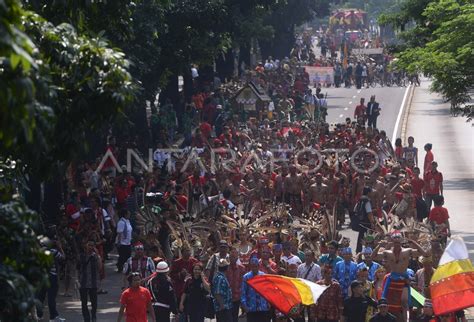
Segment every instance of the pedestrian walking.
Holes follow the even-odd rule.
[[[140,286],[141,278],[139,273],[132,273],[129,277],[129,281],[130,287],[128,288],[121,294],[120,301],[121,306],[118,314],[117,322],[121,322],[124,314],[126,317],[126,322],[148,322],[147,316],[147,312],[151,315],[152,321],[156,320],[152,304],[152,298],[148,289],[144,287]]]
[[[84,322],[93,322],[97,321],[96,313],[97,311],[97,294],[98,282],[100,278],[99,273],[102,265],[102,261],[95,248],[95,242],[91,240],[86,242],[85,247],[85,252],[80,256],[79,263],[79,278],[80,288],[79,288],[82,312]],[[89,313],[88,304],[89,299],[91,303],[91,310]]]

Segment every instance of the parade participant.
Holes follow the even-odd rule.
[[[376,271],[373,283],[375,294],[375,295],[374,299],[378,300],[382,298],[383,286],[384,279],[387,272],[386,268],[384,266],[380,266]]]
[[[117,223],[117,233],[116,242],[118,254],[119,254],[117,264],[117,271],[122,273],[124,264],[128,259],[131,255],[131,247],[132,233],[133,229],[130,222],[130,212],[126,209],[120,209],[119,214],[120,219]]]
[[[414,139],[411,135],[408,138],[408,146],[404,147],[403,150],[403,158],[406,162],[408,167],[412,168],[412,169],[416,166],[418,166],[418,149],[413,145],[414,143]]]
[[[262,253],[261,257],[259,261],[259,270],[265,273],[266,274],[278,274],[278,265],[271,258],[272,255],[270,247],[267,246],[262,249]]]
[[[323,183],[323,176],[321,173],[317,173],[315,177],[315,183],[310,186],[309,193],[310,194],[309,198],[309,202],[312,203],[316,202],[320,205],[324,205],[327,203],[329,194],[329,190],[327,185]]]
[[[212,285],[212,293],[214,300],[214,306],[216,314],[216,318],[217,322],[227,322],[232,321],[232,299],[231,288],[225,274],[229,266],[229,261],[224,258],[220,258],[217,264],[218,270],[213,276]]]
[[[150,277],[146,284],[152,296],[152,305],[154,309],[157,322],[169,322],[171,312],[177,314],[177,308],[176,295],[173,288],[171,280],[168,275],[169,269],[168,264],[164,261],[157,263],[156,273]]]
[[[287,266],[292,264],[299,265],[302,263],[301,259],[296,255],[295,255],[291,252],[291,248],[292,248],[291,242],[288,241],[283,243],[283,256],[281,257],[281,261],[285,263]]]
[[[327,249],[328,253],[326,254],[321,255],[319,259],[319,263],[321,266],[326,265],[331,265],[331,266],[335,271],[336,264],[341,261],[343,261],[343,258],[337,255],[339,244],[337,241],[333,240],[334,241],[330,241],[327,245]]]
[[[415,287],[425,298],[430,298],[430,292],[429,285],[434,272],[435,271],[433,267],[433,261],[431,256],[423,256],[420,260],[424,268],[419,269],[415,275]]]
[[[378,311],[375,315],[370,318],[369,322],[396,322],[397,320],[395,316],[388,312],[388,303],[386,299],[382,298],[377,303],[377,307]]]
[[[142,243],[138,242],[134,244],[134,255],[128,259],[124,265],[123,270],[124,277],[123,281],[124,283],[123,288],[125,288],[125,283],[128,276],[132,273],[137,272],[141,277],[143,281],[152,274],[155,270],[155,265],[152,258],[145,255],[144,246]]]
[[[272,246],[274,261],[279,267],[281,265],[283,252],[283,248],[282,244],[278,243],[277,243]]]
[[[424,181],[420,176],[420,170],[418,167],[414,167],[413,170],[413,175],[411,179],[412,190],[415,195],[417,199],[422,199],[422,198],[424,194]]]
[[[412,255],[417,256],[421,255],[426,256],[426,254],[422,248],[414,240],[408,240],[416,249],[402,247],[402,242],[403,238],[399,230],[392,233],[391,238],[393,245],[391,249],[386,248],[382,253],[383,258],[387,263],[388,267],[390,267],[390,273],[386,276],[382,296],[388,300],[390,312],[403,317],[406,322],[409,296],[409,284],[410,280],[407,271],[409,260]],[[385,243],[381,243],[380,246],[385,246]]]
[[[270,306],[268,302],[252,288],[247,284],[248,280],[256,276],[262,275],[266,274],[258,270],[259,264],[258,258],[251,258],[249,265],[250,271],[243,276],[242,283],[241,303],[243,311],[246,312],[247,320],[249,322],[261,322],[270,321]]]
[[[376,226],[374,215],[372,209],[371,199],[369,199],[369,195],[372,191],[370,187],[364,187],[361,198],[357,203],[354,209],[354,216],[357,216],[356,219],[358,222],[358,236],[357,243],[356,252],[360,252],[362,249],[362,243],[365,235],[368,229],[372,229]]]
[[[55,321],[60,319],[56,304],[56,299],[59,288],[58,282],[58,275],[60,262],[65,259],[65,255],[61,244],[59,240],[55,240],[57,241],[52,241],[51,247],[49,247],[49,251],[53,259],[53,263],[49,270],[48,279],[49,277],[49,286],[44,288],[40,290],[37,296],[37,304],[39,301],[39,305],[36,306],[37,311],[37,315],[40,320],[43,316],[43,303],[47,295],[49,315],[50,321]]]
[[[121,322],[125,312],[126,322],[147,322],[147,312],[151,315],[152,321],[156,321],[154,309],[152,305],[152,297],[149,290],[147,288],[140,286],[142,279],[139,273],[135,272],[128,276],[128,280],[130,287],[123,291],[120,298],[120,302],[121,306],[118,315],[117,322]]]
[[[188,278],[185,283],[184,292],[181,297],[179,310],[184,313],[186,317],[186,322],[188,317],[190,322],[204,322],[207,306],[207,296],[211,291],[210,286],[203,272],[203,267],[201,263],[197,263],[193,265],[192,273],[192,277]]]
[[[99,278],[99,273],[102,261],[95,249],[95,241],[87,241],[85,245],[85,252],[80,257],[78,265],[79,269],[79,280],[80,286],[79,290],[81,302],[82,315],[85,322],[93,322],[97,321],[96,313],[97,311],[97,291]],[[91,310],[89,313],[88,304],[88,297],[91,303]]]
[[[380,172],[381,172],[380,168],[376,168],[370,175],[368,185],[372,189],[368,196],[371,202],[372,210],[373,215],[381,219],[382,215],[382,209],[386,191],[386,186],[384,182],[380,180]]]
[[[321,277],[321,270],[319,265],[315,263],[315,256],[314,251],[310,250],[306,250],[305,253],[305,262],[299,265],[298,268],[297,273],[297,277],[300,278],[314,282],[320,281]]]
[[[181,299],[182,295],[184,291],[185,280],[191,277],[193,266],[198,262],[197,258],[191,257],[191,251],[189,247],[183,246],[181,249],[181,257],[177,259],[172,262],[170,272],[170,276],[177,299]]]
[[[394,152],[394,156],[398,162],[400,162],[404,161],[403,155],[403,151],[402,142],[401,138],[397,138],[394,143],[395,148]]]
[[[239,263],[239,253],[237,249],[231,246],[229,257],[230,263],[229,267],[225,273],[231,289],[232,295],[232,322],[238,322],[239,311],[240,305],[240,299],[242,291],[242,283],[243,277],[247,270],[243,265]]]
[[[273,198],[277,204],[278,203],[284,202],[284,190],[285,192],[284,186],[286,178],[289,174],[289,170],[287,165],[283,165],[281,168],[281,173],[276,176],[274,186],[274,196]]]
[[[238,238],[238,244],[237,249],[239,254],[238,258],[239,258],[242,265],[247,266],[251,257],[253,249],[253,245],[250,243],[249,238],[250,236],[248,232],[243,230],[240,230]]]
[[[289,168],[289,176],[286,177],[284,183],[284,194],[286,203],[291,206],[291,213],[294,215],[298,215],[302,213],[303,207],[302,197],[303,181],[301,176],[297,174],[297,169],[295,165],[291,165]]]
[[[227,242],[228,241],[222,240],[219,243],[219,252],[213,254],[207,263],[205,270],[205,274],[209,281],[214,281],[214,275],[218,270],[219,263],[221,259],[225,259],[228,263],[229,259],[229,246]]]
[[[427,143],[426,145],[425,143],[424,149],[426,152],[424,160],[423,174],[425,174],[430,171],[431,171],[432,162],[434,161],[434,155],[432,151],[432,145],[431,143]]]
[[[384,165],[386,161],[394,157],[393,149],[391,145],[391,143],[388,139],[385,131],[383,129],[379,134],[380,139],[379,140],[377,145],[379,161]]]
[[[366,118],[367,116],[368,123],[368,127],[377,128],[377,119],[380,114],[380,110],[379,103],[375,101],[375,95],[371,95],[370,101],[367,105]]]
[[[440,232],[443,236],[441,242],[445,245],[447,241],[447,237],[451,237],[451,232],[450,228],[449,219],[448,208],[443,207],[444,203],[444,197],[439,195],[434,197],[434,206],[431,210],[429,214],[429,223],[434,227],[436,232]],[[441,229],[437,229],[439,225],[443,227]]]
[[[374,281],[375,276],[375,272],[379,269],[381,265],[373,260],[372,257],[373,251],[371,247],[364,247],[358,257],[361,256],[363,261],[359,263],[358,266],[359,269],[366,267],[368,271],[368,280],[372,282],[373,281]]]
[[[352,295],[344,301],[343,315],[341,318],[341,322],[365,322],[367,310],[369,306],[377,307],[377,303],[371,298],[366,296],[364,292],[363,284],[358,280],[354,280],[350,285]]]
[[[328,287],[322,294],[318,300],[315,307],[313,316],[316,317],[318,322],[334,322],[339,321],[342,315],[343,311],[343,295],[342,290],[340,284],[336,280],[332,278],[333,272],[333,266],[330,264],[324,264],[322,270],[323,279],[316,283],[320,285],[324,285]]]
[[[357,278],[357,265],[352,259],[352,250],[349,246],[342,249],[342,253],[344,260],[337,263],[333,272],[333,277],[338,281],[341,286],[343,293],[344,297],[347,297],[351,283]]]
[[[443,195],[443,177],[442,173],[437,170],[439,165],[434,160],[431,164],[431,171],[425,172],[424,179],[425,184],[424,189],[425,194],[424,196],[428,209],[431,209],[432,203],[435,196]]]
[[[360,104],[356,106],[355,110],[354,111],[354,119],[358,121],[356,122],[362,125],[365,125],[366,119],[366,115],[365,115],[367,108],[365,105],[365,98],[361,98],[360,100]]]

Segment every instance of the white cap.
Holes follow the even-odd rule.
[[[156,267],[156,272],[159,273],[165,273],[169,271],[169,267],[167,263],[164,261],[160,262],[159,262]]]

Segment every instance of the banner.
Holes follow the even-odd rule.
[[[383,48],[362,48],[360,49],[352,49],[352,54],[355,55],[368,55],[383,54]]]
[[[324,85],[324,86],[329,85],[334,83],[334,72],[333,67],[321,67],[305,66],[305,71],[309,74],[310,84],[314,85],[315,83],[318,84],[318,83]]]

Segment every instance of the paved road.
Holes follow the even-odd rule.
[[[344,122],[346,117],[353,118],[355,108],[359,103],[361,98],[365,98],[366,105],[369,100],[371,95],[376,95],[376,100],[380,103],[381,113],[378,119],[377,127],[386,131],[389,138],[391,138],[403,98],[407,89],[406,87],[385,87],[365,88],[358,90],[354,87],[351,88],[330,88],[321,90],[325,94],[327,91],[328,103],[328,122],[335,123]]]
[[[463,237],[466,243],[471,261],[474,261],[474,224],[472,213],[474,206],[474,128],[471,123],[466,123],[464,117],[450,117],[449,106],[438,95],[429,93],[429,80],[423,80],[420,89],[416,87],[408,118],[407,135],[415,137],[415,144],[419,149],[419,158],[422,162],[424,155],[423,146],[427,143],[432,143],[434,156],[439,165],[438,169],[443,173],[444,181],[444,187],[445,205],[448,209],[451,217],[450,223],[453,234],[457,234]]]

